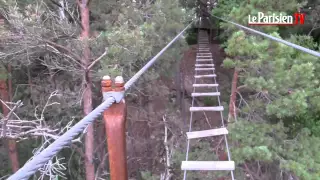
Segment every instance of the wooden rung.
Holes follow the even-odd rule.
[[[195,67],[203,67],[207,66],[214,67],[214,64],[195,64]]]
[[[207,75],[196,75],[193,77],[198,78],[203,78],[216,77],[216,74],[209,74]]]
[[[220,92],[213,92],[209,93],[192,93],[191,96],[194,97],[202,97],[207,96],[205,97],[214,96],[220,96]]]
[[[225,128],[219,128],[215,129],[205,130],[199,131],[187,132],[187,138],[189,139],[193,139],[207,137],[218,136],[228,134],[228,130]]]
[[[217,106],[215,107],[190,107],[190,109],[188,109],[192,112],[203,111],[222,111],[224,110],[223,106]]]
[[[215,70],[215,68],[195,68],[196,71],[204,71],[211,70]]]
[[[213,59],[196,59],[196,61],[201,62],[213,61]]]
[[[193,84],[193,87],[218,87],[218,84]]]
[[[209,170],[218,171],[232,171],[235,169],[235,165],[234,161],[182,161],[181,168],[183,170],[192,170],[211,171]]]

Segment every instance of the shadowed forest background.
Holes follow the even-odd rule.
[[[142,67],[195,18],[199,11],[200,4],[207,1],[178,0],[5,0],[0,0],[0,102],[1,106],[0,177],[5,179],[14,172],[21,168],[26,161],[46,147],[102,102],[100,83],[102,76],[109,75],[113,77],[121,75],[127,80]],[[236,164],[235,178],[241,180],[320,180],[320,59],[287,46],[241,30],[232,25],[211,18],[214,31],[213,43],[209,46],[216,64],[216,69],[224,111],[224,118],[228,125],[231,155]],[[186,136],[190,112],[194,62],[196,55],[197,29],[193,26],[161,56],[159,60],[130,90],[126,95],[127,109],[127,158],[129,175],[132,180],[180,179],[184,176],[180,169],[181,161],[185,160]],[[295,0],[247,0],[221,0],[209,2],[212,14],[246,26],[248,22],[248,15],[254,15],[260,12],[290,14],[299,11],[306,13],[305,24],[296,26],[251,26],[253,28],[319,52],[320,44],[320,0],[299,1]],[[76,179],[96,180],[109,178],[107,146],[103,120],[101,116],[67,147],[57,155],[35,174],[33,179]],[[224,158],[223,139],[217,138],[206,138],[202,141],[194,140],[189,156],[190,160],[216,160]],[[196,117],[193,126],[195,130],[218,127],[219,115],[205,113]],[[227,180],[225,173],[189,172],[188,179],[204,179]],[[198,105],[217,105],[216,100],[205,98],[198,101]],[[234,112],[229,113],[229,107],[234,107]],[[237,83],[236,87],[231,87],[232,81]],[[236,99],[230,103],[230,96]],[[164,136],[166,127],[168,135]]]

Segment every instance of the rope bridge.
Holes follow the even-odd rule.
[[[226,135],[228,132],[224,124],[222,114],[223,108],[220,101],[220,93],[218,90],[218,85],[216,81],[216,76],[214,73],[214,60],[208,47],[209,41],[208,35],[204,32],[200,30],[198,40],[199,46],[197,51],[197,55],[195,67],[195,72],[192,97],[192,106],[190,110],[191,115],[190,120],[189,132],[187,133],[188,141],[187,139],[186,161],[182,162],[181,168],[184,172],[184,178],[186,180],[187,170],[211,170],[215,171],[220,170],[230,171],[232,179],[234,180],[233,170],[235,169],[235,163],[231,161],[231,157]],[[123,98],[126,91],[147,71],[168,48],[195,22],[193,21],[188,25],[170,42],[154,57],[126,83],[124,85],[123,90],[116,92],[108,92],[104,93],[104,102],[102,103],[95,109],[81,120],[65,133],[57,139],[54,142],[41,152],[28,161],[22,168],[8,178],[8,180],[26,180],[35,173],[62,149],[67,146],[70,145],[73,138],[83,132],[86,127],[90,124],[100,115],[114,104],[118,104]],[[189,143],[190,139],[206,137],[210,137],[211,136],[224,136],[225,144],[228,156],[228,161],[188,161],[188,156],[190,144]],[[198,111],[219,111],[221,116],[222,128],[202,131],[192,131],[192,114]],[[280,39],[255,30],[230,21],[225,20],[219,17],[213,16],[213,17],[232,24],[238,27],[252,32],[253,33],[258,34],[275,41],[285,44],[294,48],[315,56],[320,58],[320,53]],[[201,96],[213,96],[217,97],[219,103],[217,107],[194,107],[194,98]],[[213,84],[197,84],[197,80],[203,78],[213,78]],[[196,88],[213,88],[214,92],[201,92],[195,91]],[[210,74],[202,75],[204,74],[198,74],[203,71],[210,72]],[[111,170],[111,178],[115,177]],[[112,180],[123,180],[115,178]],[[114,168],[111,164],[110,168]],[[202,62],[206,64],[201,64]]]
[[[190,108],[190,114],[189,132],[187,132],[187,142],[186,161],[183,161],[181,167],[184,172],[184,180],[186,179],[187,175],[187,170],[200,170],[204,171],[215,170],[215,171],[222,170],[230,170],[231,174],[232,180],[234,180],[234,176],[233,171],[235,168],[235,163],[231,159],[229,147],[227,139],[228,130],[225,127],[222,111],[225,109],[221,105],[220,97],[220,93],[218,90],[218,85],[216,79],[214,64],[214,60],[211,53],[210,54],[208,32],[201,30],[198,34],[198,46],[196,58],[194,82],[193,87],[192,100],[192,104]],[[188,158],[190,146],[190,140],[192,139],[210,137],[217,136],[221,136],[221,134],[224,138],[225,144],[227,151],[228,161],[188,161]],[[209,112],[207,111],[219,112],[221,120],[222,127],[208,130],[196,131],[192,131],[193,113],[202,112]],[[218,102],[218,106],[207,107],[194,107],[194,102],[196,97],[217,97]],[[196,84],[201,79],[211,79],[214,81],[210,84]],[[208,91],[204,92],[206,88]]]

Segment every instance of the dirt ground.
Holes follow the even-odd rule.
[[[164,169],[165,160],[164,133],[164,123],[169,128],[168,142],[173,146],[180,146],[176,144],[185,144],[186,141],[185,132],[188,132],[190,115],[189,108],[191,105],[191,94],[193,89],[192,85],[194,80],[194,68],[197,45],[193,45],[185,52],[180,64],[180,73],[178,73],[176,78],[181,80],[180,85],[181,89],[177,88],[177,80],[162,77],[151,85],[154,96],[139,96],[131,99],[128,105],[127,117],[127,142],[128,162],[129,176],[133,179],[141,179],[139,171],[149,171],[155,174],[160,174]],[[222,97],[222,101],[227,102],[230,94],[230,84],[232,76],[231,71],[221,68],[220,66],[225,56],[217,41],[209,46],[215,62],[217,79]],[[210,129],[221,126],[221,117],[219,112],[214,112],[200,113],[194,113],[192,128],[194,130],[203,130]],[[219,139],[211,139],[212,145],[223,144]],[[204,99],[198,99],[196,103],[200,106],[205,106]],[[177,96],[180,90],[181,101],[177,102]],[[196,82],[200,84],[205,82]],[[160,85],[163,88],[159,89]]]

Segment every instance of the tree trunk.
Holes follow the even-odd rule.
[[[235,107],[236,98],[237,86],[238,76],[238,72],[235,67],[234,71],[232,83],[231,92],[229,107],[229,120],[230,118],[235,119],[235,117],[237,113]]]
[[[59,6],[59,11],[60,21],[61,21],[65,20],[66,16],[65,15],[64,4],[64,0],[60,0],[59,3],[61,6],[60,8]]]
[[[81,15],[81,19],[82,29],[81,38],[83,42],[84,48],[83,52],[82,63],[84,67],[88,67],[90,62],[90,55],[89,42],[88,44],[90,30],[89,23],[89,11],[88,2],[87,0],[83,0],[80,2],[79,0],[80,11]],[[91,123],[87,128],[87,132],[85,138],[85,153],[86,157],[85,162],[86,180],[94,180],[94,176],[95,172],[93,160],[93,145],[94,141],[93,130],[93,126]],[[90,71],[84,70],[83,79],[84,91],[83,95],[84,115],[85,115],[89,114],[92,110],[92,84],[90,75]]]
[[[178,61],[178,63],[176,65],[176,73],[175,78],[176,94],[176,104],[178,108],[180,106],[181,108],[181,100],[182,102],[181,95],[181,78],[180,65],[180,61]]]
[[[8,80],[9,87],[7,87],[6,80],[4,79],[0,79],[0,93],[2,101],[7,102],[12,100],[12,85],[11,76],[11,67],[9,64],[8,69],[9,82]],[[19,167],[19,161],[18,157],[16,144],[15,140],[10,139],[9,138],[7,142],[9,158],[10,159],[12,171],[14,172],[18,171]],[[6,117],[9,113],[10,110],[9,110],[5,104],[2,104],[3,115]],[[4,75],[6,72],[5,73],[4,71],[0,73],[0,75]]]

